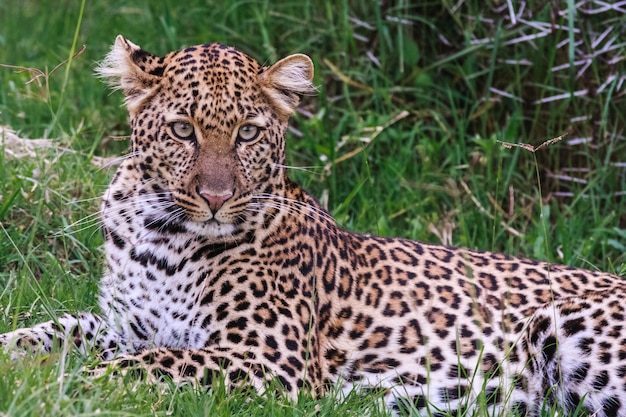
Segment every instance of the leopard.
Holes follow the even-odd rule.
[[[96,71],[115,90],[123,91],[130,127],[130,146],[102,199],[100,214],[106,263],[99,287],[99,313],[78,312],[0,335],[0,343],[6,352],[46,352],[69,346],[69,351],[95,353],[102,361],[93,371],[142,377],[146,381],[198,384],[210,390],[219,380],[230,389],[243,386],[263,393],[273,380],[286,396],[296,398],[302,391],[320,397],[337,388],[344,394],[377,390],[392,414],[454,415],[486,405],[491,414],[537,416],[547,407],[558,407],[565,415],[581,408],[597,416],[626,416],[626,330],[624,326],[626,283],[617,275],[497,253],[352,232],[341,227],[323,205],[287,176],[286,139],[289,121],[304,97],[316,94],[313,60],[303,54],[293,54],[266,66],[236,49],[217,43],[192,46],[158,57],[119,35]]]

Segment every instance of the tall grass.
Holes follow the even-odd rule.
[[[104,56],[118,32],[156,54],[188,45],[216,41],[233,45],[268,64],[292,52],[307,53],[314,59],[319,96],[305,99],[288,139],[289,162],[292,176],[321,198],[344,227],[354,230],[519,254],[593,269],[626,272],[626,215],[622,207],[626,185],[624,93],[624,13],[620,8],[602,10],[599,2],[500,2],[498,7],[479,1],[372,2],[368,0],[232,1],[97,2],[33,0],[5,0],[0,3],[0,63],[40,70],[43,76],[33,79],[37,72],[0,67],[0,123],[24,138],[49,139],[52,146],[26,153],[1,141],[0,164],[0,332],[54,317],[66,311],[89,310],[95,306],[102,259],[97,219],[98,199],[116,168],[92,163],[123,153],[127,142],[114,140],[129,133],[119,94],[112,94],[92,75],[94,63]],[[375,399],[364,400],[355,395],[343,404],[330,398],[318,403],[307,397],[296,403],[266,398],[250,399],[224,394],[200,395],[190,388],[168,390],[86,380],[79,371],[88,357],[35,365],[1,357],[0,362],[0,414],[15,415],[233,415],[315,415],[361,415],[364,407],[377,407]],[[566,133],[561,140],[535,151],[522,147],[504,147],[501,142],[537,146]],[[50,71],[85,44],[87,50],[51,75]]]

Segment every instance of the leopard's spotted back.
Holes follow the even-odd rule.
[[[198,45],[157,58],[120,37],[99,72],[125,93],[130,116],[132,151],[120,167],[105,195],[102,211],[107,267],[101,286],[101,315],[62,316],[60,326],[49,323],[0,336],[0,341],[52,345],[52,337],[71,339],[83,347],[97,348],[118,367],[139,366],[150,376],[170,375],[174,380],[191,379],[210,385],[213,373],[223,371],[231,384],[249,383],[261,389],[269,375],[277,378],[292,395],[300,389],[312,389],[321,395],[328,386],[339,384],[345,389],[378,387],[386,390],[386,402],[395,410],[415,408],[431,412],[472,409],[480,403],[506,414],[537,415],[545,401],[572,411],[580,403],[598,415],[626,415],[626,337],[622,336],[624,283],[615,276],[502,255],[352,233],[341,229],[317,201],[288,179],[284,169],[286,120],[295,111],[300,95],[313,92],[311,60],[302,55],[292,55],[267,68],[235,49],[216,44]]]

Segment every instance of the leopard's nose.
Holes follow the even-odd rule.
[[[234,194],[230,191],[226,191],[219,194],[208,192],[201,192],[199,193],[207,202],[212,212],[214,213],[218,211],[228,199],[230,199]]]

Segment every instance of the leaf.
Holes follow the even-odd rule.
[[[414,67],[416,67],[420,57],[419,48],[417,44],[412,39],[408,38],[404,38],[402,46],[403,52],[402,50],[405,65],[407,66],[409,71]]]

